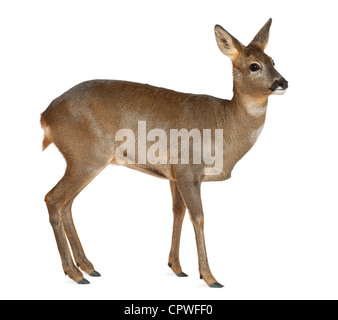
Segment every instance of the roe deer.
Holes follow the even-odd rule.
[[[90,283],[84,278],[80,269],[92,276],[100,276],[85,254],[73,223],[71,208],[75,198],[108,164],[122,164],[130,168],[169,180],[173,201],[173,233],[168,265],[177,276],[182,277],[188,276],[182,271],[179,258],[179,249],[182,224],[186,209],[188,209],[196,237],[200,277],[212,288],[224,287],[213,277],[208,262],[204,234],[204,219],[200,191],[201,182],[230,179],[232,168],[253,146],[261,131],[265,122],[268,97],[272,94],[284,94],[289,84],[275,69],[273,60],[263,52],[267,45],[272,20],[270,18],[247,47],[243,45],[220,26],[216,25],[214,30],[219,50],[231,59],[233,66],[233,100],[226,100],[204,95],[181,93],[144,84],[111,80],[94,80],[81,83],[55,99],[41,115],[41,124],[44,130],[43,150],[53,142],[66,159],[67,167],[64,175],[54,188],[46,194],[45,199],[65,274],[79,284]],[[160,134],[141,138],[140,123],[148,128],[168,135],[175,131],[180,130],[181,149],[173,157],[172,143],[166,143],[157,146],[155,154],[161,154],[156,161],[151,161],[140,154],[142,142],[149,152],[150,141],[160,140]],[[203,143],[203,150],[209,148],[214,155],[221,151],[220,165],[212,167],[210,160],[196,161],[195,156],[202,153],[190,145],[184,150],[183,145],[183,133],[189,132],[184,138],[195,138],[194,134],[206,129],[215,131],[208,146]],[[193,162],[190,157],[188,162],[169,161],[180,156],[184,152],[194,154]],[[120,143],[131,133],[134,146],[122,148]],[[77,267],[74,263],[68,244],[68,239]],[[217,143],[217,136],[221,144]]]

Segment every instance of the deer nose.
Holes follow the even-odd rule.
[[[279,82],[279,86],[284,90],[286,90],[288,87],[288,81],[283,78],[278,81]]]
[[[274,81],[270,88],[271,90],[275,90],[280,87],[281,87],[282,90],[286,90],[288,87],[288,81],[287,81],[283,78],[280,79],[275,81]]]

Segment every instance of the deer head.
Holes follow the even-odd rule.
[[[269,37],[269,32],[272,21],[270,18],[253,39],[247,47],[242,44],[228,32],[218,25],[215,26],[216,41],[221,52],[231,58],[233,66],[234,90],[243,97],[248,96],[256,98],[258,100],[263,100],[272,94],[284,94],[288,86],[288,82],[279,74],[275,68],[273,59],[267,55],[264,51],[268,43]]]

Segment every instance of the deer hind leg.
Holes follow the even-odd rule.
[[[170,184],[173,201],[173,214],[174,218],[173,225],[172,241],[171,246],[168,263],[169,266],[178,277],[187,277],[187,275],[183,272],[180,264],[179,255],[179,250],[181,233],[183,220],[185,215],[186,207],[179,191],[177,187],[177,183],[174,181],[170,181]]]
[[[80,241],[78,237],[72,220],[70,216],[70,207],[76,195],[101,171],[106,165],[97,166],[92,166],[83,163],[71,164],[73,165],[68,164],[65,174],[55,187],[46,195],[45,199],[49,214],[49,219],[53,229],[61,259],[64,272],[73,280],[80,284],[84,284],[89,283],[83,276],[80,270],[74,264],[67,241],[66,234],[67,233],[69,241],[72,247],[75,258],[85,271],[90,273],[94,272],[94,268],[90,262],[85,257]]]
[[[200,276],[210,287],[215,288],[220,288],[224,286],[218,283],[212,274],[208,263],[206,247],[205,243],[204,230],[204,217],[201,198],[200,191],[200,187],[201,183],[199,179],[194,177],[193,174],[189,174],[189,172],[183,172],[183,169],[181,173],[177,172],[176,175],[178,188],[187,208],[189,212],[191,221],[193,225],[195,234],[198,257],[199,268]]]
[[[76,264],[79,268],[88,274],[93,277],[101,277],[100,273],[95,270],[93,265],[87,258],[85,254],[74,224],[72,216],[71,208],[74,200],[77,195],[65,206],[62,216],[63,223],[66,234],[71,247]]]

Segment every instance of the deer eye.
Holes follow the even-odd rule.
[[[261,66],[256,63],[254,63],[250,65],[249,69],[253,72],[255,72],[261,69]]]

